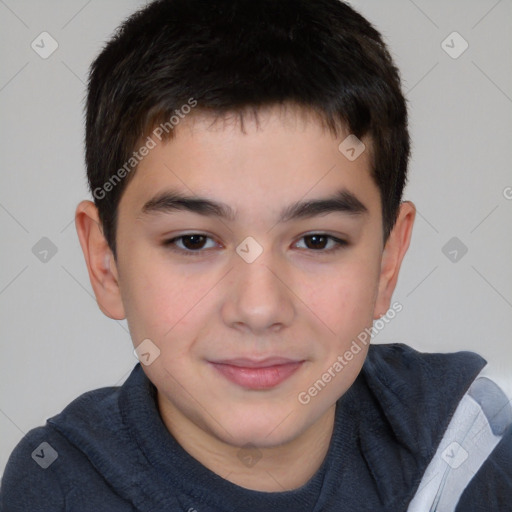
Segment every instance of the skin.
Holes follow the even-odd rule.
[[[76,227],[99,308],[113,319],[127,318],[134,346],[149,338],[160,350],[160,355],[143,370],[158,389],[158,407],[165,425],[189,454],[215,473],[242,487],[268,492],[295,489],[308,481],[324,461],[332,434],[336,400],[351,386],[361,369],[369,346],[363,348],[307,405],[299,402],[298,394],[308,390],[349,347],[357,335],[388,310],[403,258],[409,245],[415,214],[414,204],[403,201],[395,227],[384,246],[379,192],[370,175],[370,141],[364,140],[367,150],[351,163],[337,148],[346,135],[336,138],[312,116],[299,116],[297,109],[284,112],[276,107],[260,111],[260,127],[251,119],[244,120],[244,135],[236,118],[228,116],[215,124],[205,113],[187,116],[175,129],[174,138],[158,145],[144,158],[122,196],[119,206],[116,261],[104,239],[95,205],[83,200],[76,209]],[[282,383],[270,389],[246,389],[226,379],[210,362],[238,357],[261,358],[277,356],[303,361],[297,371]],[[142,213],[143,205],[161,191],[171,189],[225,203],[235,210],[235,219],[227,220],[186,211]],[[284,206],[300,201],[324,198],[343,188],[355,195],[368,211],[360,214],[337,212],[278,223],[278,216]],[[252,263],[247,263],[235,250],[250,235],[264,250]],[[249,467],[239,456],[240,448],[248,444],[261,460]],[[165,247],[164,241],[192,233],[207,235],[201,245],[182,238]],[[337,245],[332,239],[310,240],[312,234],[327,234],[348,242],[335,252],[326,252]]]

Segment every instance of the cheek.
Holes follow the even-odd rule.
[[[127,319],[135,344],[138,340],[148,338],[156,340],[162,340],[168,332],[186,313],[187,302],[187,292],[186,280],[179,276],[172,273],[172,269],[158,261],[153,255],[145,257],[138,257],[134,253],[130,257],[130,264],[123,276],[121,288]],[[146,261],[153,261],[152,265],[146,265]]]
[[[378,285],[378,266],[373,262],[359,258],[354,258],[350,261],[347,261],[337,267],[333,266],[326,275],[320,276],[316,275],[314,279],[309,279],[305,295],[309,299],[305,301],[312,312],[326,327],[330,333],[340,340],[347,340],[372,323],[373,311]]]
[[[195,272],[190,274],[181,271],[157,254],[153,253],[138,257],[132,253],[130,257],[130,266],[125,274],[122,289],[126,314],[134,345],[149,337],[163,353],[172,353],[175,358],[186,352],[188,346],[195,337],[197,328],[205,321],[211,307],[211,291],[219,279],[217,275],[204,276],[200,280]],[[151,260],[151,265],[146,264]]]

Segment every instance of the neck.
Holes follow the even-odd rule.
[[[310,427],[290,442],[269,448],[250,447],[242,448],[228,444],[202,429],[183,415],[173,407],[158,392],[157,401],[162,419],[167,428],[184,450],[208,469],[232,483],[248,489],[265,492],[281,492],[296,489],[305,484],[320,467],[328,451],[334,426],[335,404],[331,407]]]

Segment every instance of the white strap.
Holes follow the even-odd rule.
[[[512,409],[510,401],[499,387],[490,379],[478,376],[459,404],[449,424],[434,456],[424,474],[417,491],[409,505],[408,512],[453,512],[464,490],[500,440],[506,427],[512,423]]]

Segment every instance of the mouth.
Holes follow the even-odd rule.
[[[262,390],[274,388],[292,376],[301,366],[305,362],[302,360],[294,360],[282,358],[269,358],[260,361],[250,359],[240,358],[214,362],[210,361],[210,364],[222,375],[228,380],[233,383],[244,388],[254,390]]]

